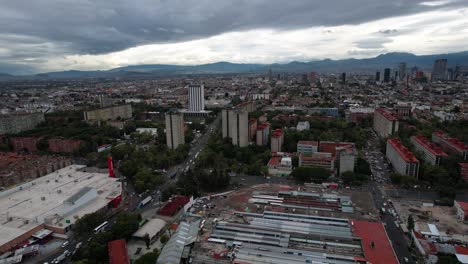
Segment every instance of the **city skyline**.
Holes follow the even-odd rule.
[[[264,64],[325,59],[366,58],[389,52],[410,52],[418,55],[435,54],[464,51],[468,45],[467,29],[468,21],[468,2],[464,0],[379,2],[364,0],[349,2],[335,0],[324,3],[315,3],[308,1],[297,1],[293,3],[264,1],[259,0],[234,5],[226,1],[214,3],[207,1],[162,2],[155,4],[145,1],[139,1],[130,5],[124,2],[99,2],[93,3],[77,1],[68,4],[58,1],[43,1],[32,3],[20,1],[4,3],[0,9],[0,72],[24,74],[64,70],[104,70],[128,65],[155,64],[195,65],[223,61],[238,63],[259,63]],[[50,10],[61,10],[51,14]]]

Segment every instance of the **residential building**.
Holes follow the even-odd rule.
[[[30,152],[34,152],[38,150],[37,147],[37,143],[39,142],[40,138],[36,137],[14,137],[10,138],[10,143],[14,151],[17,152],[25,151]]]
[[[267,145],[269,141],[270,130],[270,126],[269,123],[265,122],[263,123],[262,123],[257,126],[256,137],[256,145]]]
[[[310,125],[309,121],[301,121],[300,123],[299,121],[296,127],[297,132],[298,131],[302,131],[310,129]]]
[[[351,122],[357,123],[364,119],[368,118],[373,116],[374,114],[375,109],[370,107],[350,107],[350,108],[346,110],[345,115],[346,119]]]
[[[403,119],[408,118],[411,116],[411,112],[412,108],[411,104],[400,102],[393,106],[395,113],[396,117],[399,119]]]
[[[184,131],[184,123],[183,114],[179,112],[176,112],[172,111],[167,113],[166,113],[165,117],[166,137],[167,146],[172,149],[176,149],[179,145],[181,145],[185,143]]]
[[[349,146],[337,147],[336,149],[336,153],[335,157],[337,165],[338,175],[341,175],[340,176],[345,172],[354,172],[354,168],[357,160],[357,152],[354,146],[353,144],[353,146]]]
[[[454,207],[455,207],[458,220],[462,221],[463,222],[467,222],[468,220],[468,202],[456,200],[454,203]]]
[[[200,112],[204,110],[205,108],[204,87],[203,83],[202,85],[189,85],[188,90],[188,111],[191,112]]]
[[[461,141],[456,138],[452,138],[442,131],[437,131],[432,134],[432,141],[440,145],[444,151],[448,153],[453,154],[460,156],[463,160],[468,160],[468,145],[467,145]]]
[[[322,114],[327,116],[338,117],[339,117],[339,113],[338,108],[332,107],[314,107],[309,109],[308,108],[308,113],[311,114]]]
[[[131,118],[133,113],[131,104],[124,104],[122,105],[110,106],[93,110],[84,111],[84,121],[95,122],[113,120],[125,120]]]
[[[375,81],[378,82],[380,81],[380,71],[377,71],[375,75]]]
[[[432,165],[440,165],[442,159],[448,156],[442,149],[434,143],[430,142],[427,138],[420,134],[421,135],[412,136],[411,138],[411,142],[415,148],[417,152],[420,152],[422,156],[423,160]]]
[[[399,122],[397,118],[390,112],[387,110],[383,108],[377,108],[374,113],[374,119],[373,128],[375,132],[376,132],[378,136],[384,138],[394,134],[394,133],[398,132],[399,126]]]
[[[85,142],[81,140],[65,139],[55,138],[53,139],[49,139],[48,142],[48,147],[49,151],[53,152],[62,153],[70,153],[77,152],[82,144]]]
[[[244,110],[238,109],[223,109],[222,112],[222,124],[223,138],[230,138],[233,145],[238,145],[236,146],[243,147],[248,146],[249,138],[249,127],[248,112]]]
[[[30,130],[34,128],[39,124],[45,121],[44,113],[41,112],[37,113],[27,113],[7,115],[0,115],[0,134],[15,134],[23,131]]]
[[[439,122],[450,122],[456,120],[456,115],[454,113],[442,111],[434,111],[433,114],[436,117],[441,121]]]
[[[282,130],[283,129],[276,129],[272,132],[271,141],[271,151],[272,153],[281,152],[284,139],[284,134]]]
[[[390,161],[395,171],[396,172],[403,175],[406,175],[418,178],[419,168],[419,161],[413,154],[413,153],[404,146],[398,138],[387,139],[386,156],[389,161]]]
[[[249,121],[249,137],[249,141],[251,141],[255,140],[257,131],[257,125],[258,123],[256,118],[250,118]]]

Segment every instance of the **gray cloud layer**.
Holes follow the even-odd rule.
[[[467,5],[467,0],[447,2],[439,5],[436,0],[401,0],[387,1],[365,0],[330,0],[326,1],[316,0],[200,0],[84,0],[0,0],[0,59],[5,63],[15,64],[19,61],[34,64],[49,56],[58,56],[70,54],[103,54],[145,44],[176,42],[202,38],[226,32],[262,28],[271,28],[279,30],[297,29],[314,26],[328,26],[356,24],[383,18],[411,14],[444,8],[454,8]],[[358,44],[363,47],[380,47],[382,40],[369,40]],[[397,29],[383,28],[381,34],[397,34]],[[424,2],[433,4],[420,4]]]

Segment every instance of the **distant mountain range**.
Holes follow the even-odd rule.
[[[191,66],[169,65],[160,64],[127,66],[103,71],[77,71],[73,70],[56,72],[41,73],[36,75],[22,76],[17,76],[0,73],[0,80],[31,79],[70,79],[93,78],[122,78],[155,77],[181,75],[204,74],[252,73],[266,73],[270,68],[275,73],[282,72],[297,73],[314,71],[327,73],[336,72],[347,72],[360,73],[367,72],[371,73],[384,68],[397,68],[400,62],[406,62],[408,69],[414,66],[427,70],[431,70],[433,64],[436,59],[445,58],[448,60],[448,66],[451,67],[458,65],[468,66],[468,51],[456,53],[418,56],[410,53],[391,53],[383,54],[373,58],[333,60],[329,59],[306,62],[299,62],[295,61],[284,64],[242,64],[226,62],[219,62],[215,63]]]

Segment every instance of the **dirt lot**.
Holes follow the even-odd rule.
[[[404,202],[400,201],[396,202],[394,201],[395,208],[399,214],[405,224],[407,221],[407,219],[410,214],[414,217],[415,221],[419,221],[429,223],[433,223],[437,226],[440,231],[446,232],[450,234],[468,234],[468,226],[460,222],[456,219],[456,212],[454,207],[439,206],[429,207],[423,207],[420,202],[416,202],[406,201]]]

